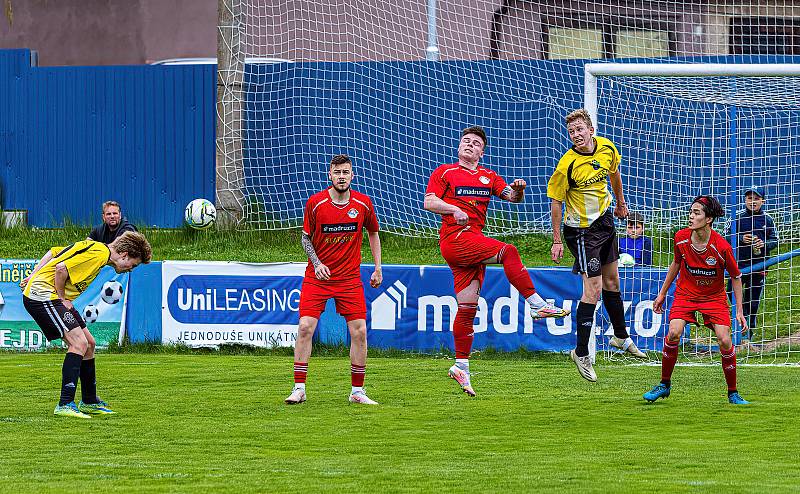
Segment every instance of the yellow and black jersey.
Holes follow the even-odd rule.
[[[618,171],[621,158],[618,150],[610,140],[599,136],[593,138],[595,142],[595,151],[590,154],[580,153],[573,147],[563,155],[548,183],[547,193],[548,197],[565,203],[566,211],[564,222],[568,227],[587,228],[609,208],[612,199],[608,187],[608,176]]]
[[[55,289],[55,278],[56,266],[63,262],[69,274],[65,284],[65,295],[67,299],[74,300],[84,291],[95,278],[103,266],[108,263],[110,256],[110,250],[104,243],[88,240],[83,240],[64,248],[54,248],[50,251],[53,255],[52,259],[43,266],[32,276],[24,290],[24,295],[32,300],[45,301],[59,299]]]

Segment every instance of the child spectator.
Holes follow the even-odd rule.
[[[631,212],[627,217],[626,237],[621,237],[619,241],[619,250],[620,254],[625,253],[629,254],[634,260],[637,265],[652,265],[652,240],[648,237],[644,236],[644,218],[641,213]]]
[[[745,191],[745,210],[737,216],[735,226],[736,238],[736,250],[738,265],[746,273],[742,275],[743,293],[743,308],[750,330],[747,336],[748,341],[752,339],[752,332],[756,324],[756,317],[765,282],[766,268],[753,272],[747,271],[753,266],[765,261],[771,252],[778,245],[778,239],[773,219],[762,210],[765,201],[764,190],[759,187],[751,187]]]

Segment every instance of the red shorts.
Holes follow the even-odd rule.
[[[485,236],[480,232],[474,232],[469,229],[458,234],[452,235],[440,241],[441,254],[453,272],[455,292],[457,294],[468,286],[476,278],[482,286],[484,278],[486,266],[483,261],[497,255],[506,244],[498,240]]]
[[[731,327],[731,317],[730,308],[727,301],[713,301],[695,302],[676,298],[671,307],[669,313],[669,320],[680,319],[697,324],[696,311],[702,315],[704,325],[712,329],[714,325],[718,325]]]
[[[324,310],[328,300],[334,298],[336,306],[336,311],[348,321],[359,319],[366,319],[366,305],[363,286],[360,280],[356,282],[325,282],[314,279],[304,278],[301,290],[299,306],[299,317],[309,316],[318,319]]]

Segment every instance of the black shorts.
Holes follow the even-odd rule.
[[[618,241],[614,223],[614,217],[610,208],[587,228],[577,228],[564,225],[563,232],[565,241],[569,249],[576,259],[572,271],[577,274],[585,274],[589,277],[595,277],[601,275],[601,267],[619,260]]]
[[[43,301],[33,300],[23,295],[23,303],[25,308],[38,325],[43,332],[48,341],[52,341],[62,338],[68,332],[74,329],[86,327],[86,325],[78,311],[74,308],[68,309],[64,306],[61,300]]]

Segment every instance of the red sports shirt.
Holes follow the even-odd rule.
[[[503,191],[508,185],[498,174],[480,165],[474,170],[469,170],[457,163],[439,166],[432,174],[425,194],[434,194],[445,202],[458,207],[468,215],[468,226],[477,231],[482,231],[485,224],[487,208],[492,195],[500,197]],[[444,239],[453,234],[464,230],[467,225],[458,225],[452,215],[442,215],[442,225],[440,229],[440,238]]]
[[[725,289],[725,270],[732,278],[739,278],[741,274],[735,259],[732,248],[728,242],[719,234],[712,230],[708,244],[702,252],[698,252],[691,244],[691,229],[686,228],[677,232],[674,241],[674,261],[680,265],[679,275],[675,295],[676,299],[694,302],[719,301],[727,303],[727,295]]]
[[[345,205],[334,204],[329,194],[329,188],[311,196],[307,202],[304,217],[303,232],[310,236],[314,248],[319,260],[330,269],[331,274],[330,281],[360,281],[362,229],[366,228],[369,232],[378,232],[379,226],[372,202],[369,197],[351,189],[349,201]],[[305,275],[308,278],[316,280],[313,266],[309,260]]]

